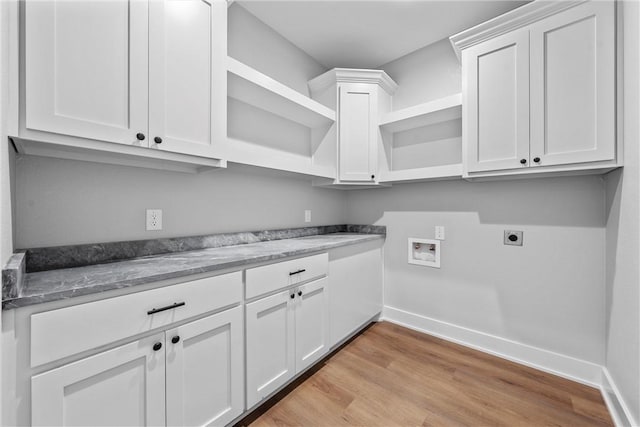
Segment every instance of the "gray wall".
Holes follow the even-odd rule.
[[[16,247],[21,248],[94,242],[127,240],[204,234],[233,231],[285,228],[300,226],[342,223],[346,220],[346,193],[312,187],[309,181],[259,172],[248,167],[197,174],[187,174],[75,161],[27,156],[18,160],[17,171],[16,228]],[[163,209],[163,231],[145,231],[145,211],[148,207]],[[312,223],[304,223],[304,209],[312,209]]]
[[[623,136],[625,148],[625,169],[612,172],[606,176],[607,208],[607,220],[606,224],[607,244],[606,266],[607,270],[607,311],[606,366],[635,422],[640,423],[640,202],[640,152],[639,148],[640,136],[639,118],[640,112],[640,3],[627,1],[622,3],[624,14],[623,26],[624,30],[624,111],[624,121]]]
[[[235,2],[228,10],[228,55],[296,90],[308,96],[309,92],[307,81],[325,72],[326,68],[321,65],[290,42],[247,11]]]
[[[604,221],[604,187],[600,177],[582,177],[478,183],[460,181],[406,184],[375,191],[359,191],[350,193],[348,221],[387,225],[387,236],[385,247],[385,305],[416,314],[599,364],[604,363]],[[442,242],[440,270],[407,264],[407,238],[412,237],[433,239],[435,225],[446,226],[446,240]],[[504,229],[524,230],[524,247],[503,246]]]
[[[393,109],[398,110],[461,92],[461,66],[447,38],[433,44],[420,49],[403,57],[381,66],[399,86],[393,97]]]

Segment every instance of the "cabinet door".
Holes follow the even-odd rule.
[[[528,165],[529,160],[529,35],[527,30],[520,30],[477,45],[463,51],[463,77],[466,87],[463,102],[463,133],[465,164],[468,172],[472,172],[519,168]]]
[[[572,8],[532,25],[531,34],[531,159],[540,158],[539,162],[532,161],[532,166],[538,166],[610,160],[615,159],[615,67],[614,1],[593,1]]]
[[[247,397],[247,408],[250,408],[284,384],[295,374],[295,352],[294,341],[295,337],[293,304],[294,300],[290,295],[295,295],[291,289],[272,296],[264,298],[246,305]]]
[[[26,0],[25,5],[25,127],[29,129],[126,144],[147,146],[148,140],[138,141],[135,134],[147,132],[148,77],[148,8],[146,2],[134,0],[71,1],[65,0],[52,0],[48,1]]]
[[[331,281],[330,302],[331,347],[336,345],[381,312],[382,308],[383,290],[382,282],[383,264],[381,242],[370,242],[368,243],[334,249],[329,252],[329,276]]]
[[[295,314],[296,371],[300,372],[315,362],[328,352],[330,338],[328,304],[328,282],[327,277],[299,287],[296,291]]]
[[[87,358],[33,377],[31,383],[32,405],[32,425],[80,426],[95,425],[113,426],[152,425],[165,425],[165,365],[164,334],[161,333]],[[162,346],[158,351],[154,351],[153,346],[159,342]]]
[[[243,412],[244,385],[242,307],[237,307],[173,329],[166,332],[166,350],[167,424],[178,426],[195,426],[226,425]]]
[[[377,102],[376,97],[376,85],[362,84],[340,84],[339,89],[338,125],[339,131],[338,141],[339,145],[339,177],[341,181],[374,181],[377,169],[377,118],[375,114]]]
[[[226,2],[218,0],[165,0],[149,2],[149,126],[150,146],[156,149],[202,156],[212,156],[214,127],[221,121],[214,122],[214,108],[219,89],[220,74],[226,83]],[[221,94],[225,102],[227,95]]]

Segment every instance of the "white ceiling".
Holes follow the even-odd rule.
[[[282,1],[260,0],[239,0],[240,5],[326,67],[374,68],[482,22],[522,5],[528,1],[508,0],[436,0],[345,0],[341,1],[325,0],[296,0]]]

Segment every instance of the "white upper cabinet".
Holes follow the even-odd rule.
[[[463,102],[463,144],[465,177],[471,177],[498,171],[502,174],[573,171],[591,169],[605,171],[621,165],[622,161],[615,136],[615,3],[611,1],[587,1],[583,2],[534,2],[452,37],[451,41],[461,53],[464,83]]]
[[[344,181],[373,181],[377,172],[377,154],[376,133],[377,129],[376,102],[377,88],[370,84],[339,84],[339,107],[338,111],[339,141],[339,180]]]
[[[95,141],[107,142],[209,158],[219,157],[217,146],[220,138],[226,136],[226,2],[222,0],[178,0],[44,1],[26,0],[24,4],[24,114],[19,137],[29,140],[43,140],[70,147],[95,148]],[[114,147],[112,151],[123,152]]]
[[[136,139],[136,134],[147,132],[148,89],[147,84],[148,6],[146,2],[121,0],[90,2],[53,0],[49,1],[30,1],[25,1],[25,125],[27,129],[119,143],[146,146],[148,141]]]
[[[521,30],[494,39],[467,49],[463,53],[463,61],[465,68],[466,87],[476,89],[464,92],[465,119],[463,123],[463,133],[467,146],[467,167],[469,171],[480,171],[517,168],[528,164],[529,152],[529,36],[528,31]]]
[[[337,177],[331,184],[362,185],[377,184],[379,180],[378,171],[379,154],[383,149],[382,135],[379,126],[381,115],[388,113],[391,108],[391,97],[398,86],[384,71],[336,68],[317,77],[309,82],[312,97],[330,105],[337,105],[337,154]]]
[[[568,10],[533,24],[530,29],[531,49],[531,148],[532,166],[541,166],[610,160],[615,160],[615,56],[614,3],[609,1],[592,1]]]
[[[226,3],[218,1],[192,0],[166,0],[149,2],[149,145],[154,148],[181,153],[208,156],[212,155],[215,127],[224,123],[226,117],[215,120],[216,94],[220,91],[219,82],[226,80],[226,48],[219,47],[220,41],[225,42],[226,24]]]

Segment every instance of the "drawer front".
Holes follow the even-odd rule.
[[[47,363],[161,327],[201,314],[240,302],[242,298],[242,272],[236,272],[228,274],[202,279],[102,300],[31,315],[31,366],[35,367]]]
[[[323,253],[317,255],[286,261],[250,269],[246,270],[246,298],[248,299],[309,280],[327,275],[328,267],[328,253]]]

